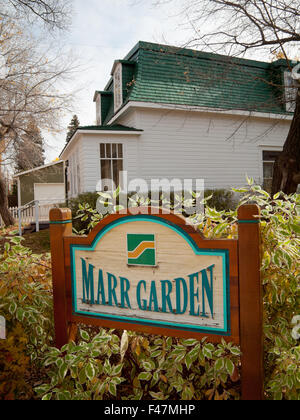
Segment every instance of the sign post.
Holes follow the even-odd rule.
[[[240,302],[240,337],[242,353],[242,393],[244,399],[255,400],[263,399],[263,316],[262,291],[260,271],[261,262],[260,251],[260,230],[259,221],[260,211],[257,205],[249,205],[240,207],[238,212],[239,228],[239,280]]]
[[[259,211],[258,206],[242,206],[239,210],[239,240],[207,240],[180,216],[146,208],[138,209],[138,214],[123,213],[110,215],[100,222],[87,237],[72,236],[72,226],[70,209],[54,209],[50,212],[56,344],[59,348],[75,337],[78,323],[111,328],[132,330],[158,335],[201,339],[206,336],[209,342],[218,343],[222,339],[242,346],[242,399],[261,399],[263,392],[262,359],[262,305],[260,284]]]
[[[53,300],[54,298],[54,317],[56,346],[60,348],[68,342],[69,323],[67,317],[66,292],[66,273],[64,249],[64,237],[72,236],[72,217],[71,210],[67,209],[55,209],[50,209],[50,242],[52,262]]]

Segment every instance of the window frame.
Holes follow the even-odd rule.
[[[116,112],[122,107],[123,103],[123,81],[122,68],[122,64],[118,63],[115,69],[113,77],[114,81],[114,112]],[[117,75],[118,77],[118,83],[116,83],[117,81]],[[117,101],[117,98],[119,98],[119,101]]]
[[[101,94],[98,93],[97,95],[96,102],[96,124],[101,126],[102,124],[102,115],[101,98]]]
[[[110,161],[110,178],[107,179],[112,180],[116,187],[120,186],[121,190],[123,187],[123,178],[121,175],[122,172],[124,172],[125,158],[125,147],[124,143],[120,142],[100,142],[99,145],[99,149],[100,171],[101,189],[103,192],[103,188],[102,181],[103,180],[102,173],[102,168],[103,170],[102,163],[104,161]],[[119,186],[115,181],[114,176],[114,168],[113,161],[122,161],[121,170],[118,171]],[[117,157],[113,157],[113,148],[114,144],[116,147]],[[105,156],[106,157],[102,157],[101,147],[104,146]],[[110,157],[107,156],[107,151],[108,145],[110,148]],[[120,152],[119,147],[121,147],[121,158],[120,156]]]
[[[282,148],[276,147],[262,147],[261,151],[262,157],[262,185],[265,190],[266,190],[266,181],[272,181],[274,170],[274,165],[276,158],[271,160],[266,160],[264,154],[267,153],[274,153],[279,155],[282,151]],[[264,172],[265,164],[267,164],[268,163],[273,163],[272,172],[272,177],[269,178],[265,178],[265,170]]]
[[[290,71],[285,71],[284,74],[284,92],[285,104],[285,108],[287,112],[294,112],[296,107],[296,101],[297,89],[298,89],[296,80],[293,79],[292,74]],[[294,87],[290,82],[291,80],[294,81]]]

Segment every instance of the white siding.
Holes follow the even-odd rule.
[[[180,110],[160,110],[137,108],[130,109],[115,122],[116,123],[144,130],[141,136],[130,135],[93,133],[81,134],[67,150],[63,157],[70,160],[70,172],[76,172],[75,162],[79,165],[80,177],[80,187],[76,193],[76,179],[73,183],[73,196],[80,192],[94,192],[100,179],[100,143],[122,143],[124,155],[124,168],[128,173],[128,182],[137,178],[143,178],[150,184],[150,179],[205,179],[205,188],[229,188],[245,185],[246,175],[254,178],[257,182],[262,184],[263,179],[262,162],[262,150],[281,150],[286,138],[291,121],[252,117],[232,116],[219,113],[212,114]]]
[[[137,171],[139,177],[145,178],[148,182],[152,178],[174,178],[187,179],[205,178],[205,188],[225,188],[244,185],[246,176],[254,177],[257,182],[262,182],[262,150],[267,150],[276,147],[280,149],[283,145],[287,135],[290,123],[284,120],[275,122],[269,119],[211,114],[187,111],[170,111],[143,109],[138,109],[136,119],[137,127],[145,131],[139,139]]]
[[[139,116],[138,111],[133,108],[130,108],[122,115],[118,118],[117,123],[125,126],[134,128],[139,129],[141,128],[137,125],[139,124],[138,117]]]
[[[67,153],[64,154],[64,160],[69,161],[68,174],[68,181],[70,184],[70,188],[68,192],[68,197],[75,197],[80,193],[85,191],[83,182],[84,176],[84,160],[82,157],[82,139],[80,138],[72,144],[68,149]]]
[[[137,144],[140,137],[127,135],[91,134],[86,135],[82,135],[81,143],[82,147],[81,156],[84,176],[83,174],[82,184],[85,192],[92,192],[96,191],[96,187],[101,178],[100,165],[100,143],[116,143],[123,144],[124,164],[123,169],[128,172],[129,179],[133,179],[137,177],[137,150],[138,152]]]

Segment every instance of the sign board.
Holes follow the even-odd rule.
[[[168,224],[163,220],[152,219],[152,216],[136,217],[132,216],[118,221],[109,225],[98,233],[91,246],[71,245],[71,265],[73,308],[74,314],[124,322],[196,332],[230,335],[229,268],[229,257],[227,249],[200,249],[182,229]]]
[[[70,211],[66,209],[54,209],[50,211],[51,227],[51,244],[53,272],[54,304],[57,346],[61,346],[67,342],[73,327],[80,323],[119,329],[130,329],[146,333],[177,337],[201,339],[206,336],[210,342],[220,342],[221,339],[243,345],[243,329],[249,334],[255,315],[248,312],[255,309],[251,302],[251,307],[242,306],[243,302],[249,301],[249,296],[241,296],[241,290],[247,283],[241,284],[241,272],[238,261],[244,261],[248,268],[245,274],[251,280],[255,269],[254,285],[259,292],[259,255],[258,236],[255,244],[243,244],[246,248],[242,252],[243,240],[207,240],[181,217],[171,214],[153,214],[150,209],[142,209],[140,214],[120,214],[110,215],[97,225],[87,238],[72,236],[72,224],[70,218]],[[250,215],[251,220],[240,220],[240,232],[247,232],[248,225],[259,232],[258,220]],[[252,298],[250,285],[250,289],[246,291]],[[255,252],[251,258],[252,247]],[[257,298],[255,304],[260,304]]]

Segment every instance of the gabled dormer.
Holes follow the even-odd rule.
[[[96,124],[100,126],[105,124],[105,121],[111,107],[113,100],[113,92],[109,91],[96,91],[94,97],[94,101],[96,104]]]
[[[136,61],[120,60],[114,61],[114,64],[111,73],[111,78],[104,91],[96,91],[94,97],[94,101],[96,104],[96,125],[105,125],[108,121],[126,102],[132,87],[134,86],[135,80]]]
[[[274,82],[280,86],[281,86],[281,92],[282,104],[284,111],[289,112],[294,112],[296,105],[296,97],[298,89],[298,82],[293,77],[291,69],[298,63],[290,61],[288,66],[286,59],[280,59],[270,64],[272,69],[277,72],[277,78],[273,78],[272,82]]]
[[[295,112],[296,105],[296,101],[298,89],[298,81],[293,77],[292,72],[288,71],[284,71],[284,81],[285,97],[285,101],[286,111],[289,112]]]
[[[134,82],[134,75],[136,63],[135,61],[121,60],[115,60],[111,73],[113,80],[114,107],[114,114],[122,107],[126,100],[126,98]]]

